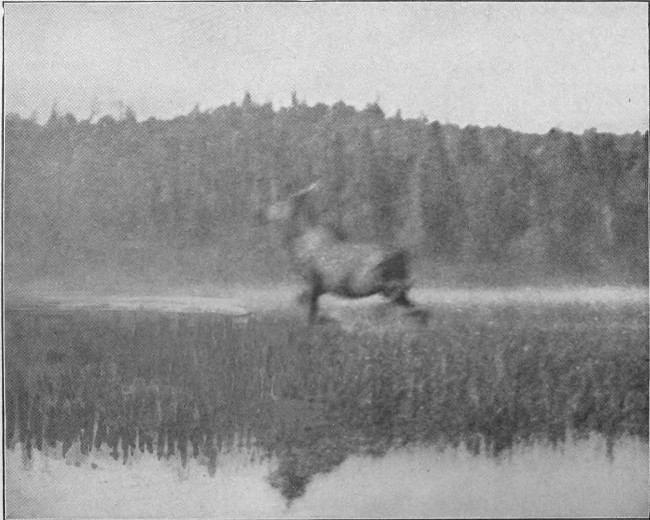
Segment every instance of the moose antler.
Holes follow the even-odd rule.
[[[320,187],[321,183],[321,179],[318,179],[307,187],[302,189],[290,195],[290,197],[294,198],[302,196],[307,194],[315,190]]]
[[[279,199],[279,193],[277,180],[275,175],[269,175],[268,180],[270,190],[270,204],[263,210],[261,204],[262,195],[259,191],[259,186],[254,186],[253,200],[257,205],[256,217],[259,222],[268,221],[281,221],[291,219],[294,213],[304,207],[305,201],[304,197],[308,194],[319,188],[321,184],[321,179],[316,180],[307,187],[293,193],[288,194],[285,199]],[[312,215],[309,220],[313,220]]]

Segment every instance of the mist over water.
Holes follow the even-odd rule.
[[[259,461],[249,453],[231,452],[220,456],[215,477],[209,477],[205,466],[193,460],[183,469],[178,460],[158,461],[154,456],[140,455],[126,465],[98,452],[83,458],[73,451],[63,460],[36,453],[27,465],[21,458],[21,447],[6,451],[8,517],[214,517],[218,518],[395,517],[495,517],[648,516],[648,443],[628,437],[617,442],[613,460],[607,460],[604,438],[594,435],[590,439],[553,448],[539,445],[515,448],[497,459],[484,456],[474,456],[462,448],[441,450],[423,447],[404,448],[391,451],[383,457],[351,456],[339,467],[328,474],[315,476],[305,495],[289,504],[268,484],[267,477],[277,461]]]

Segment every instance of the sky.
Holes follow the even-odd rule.
[[[579,133],[589,128],[618,133],[648,129],[648,11],[646,3],[344,3],[232,3],[4,4],[5,30],[4,38],[5,110],[46,118],[55,102],[59,111],[85,118],[92,112],[116,114],[125,104],[133,108],[138,118],[169,118],[190,112],[197,103],[204,110],[241,101],[248,90],[256,103],[272,102],[275,108],[289,104],[292,91],[309,104],[344,102],[360,108],[377,101],[389,117],[400,109],[403,117],[420,117],[461,125],[500,126],[522,131],[543,133],[554,127]]]

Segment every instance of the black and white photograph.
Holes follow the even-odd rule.
[[[649,299],[648,232],[649,14],[647,2],[491,2],[157,1],[127,2],[3,1],[2,262],[3,511],[6,518],[455,518],[649,517]]]

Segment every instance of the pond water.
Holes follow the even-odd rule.
[[[101,452],[83,455],[74,446],[63,459],[52,449],[49,454],[35,451],[31,460],[23,456],[20,445],[5,452],[7,473],[6,504],[8,517],[207,517],[220,518],[391,517],[497,517],[648,516],[648,443],[634,438],[621,439],[616,445],[613,460],[607,458],[604,438],[594,434],[588,439],[554,448],[540,445],[517,447],[497,458],[473,455],[462,448],[438,450],[421,446],[392,450],[382,457],[351,456],[332,472],[315,476],[305,495],[288,504],[266,479],[276,464],[275,460],[256,461],[254,453],[233,451],[219,455],[216,474],[211,478],[202,462],[191,458],[184,469],[176,458],[158,460],[154,455],[136,455],[125,464]]]
[[[6,289],[14,301],[45,302],[57,302],[67,307],[80,308],[98,306],[127,309],[143,308],[180,311],[197,309],[230,314],[240,312],[242,307],[253,311],[296,308],[296,296],[303,289],[296,285],[281,285],[245,287],[229,287],[204,285],[160,292],[132,294],[115,294],[100,290],[94,291],[70,291],[41,283],[19,290]],[[410,294],[414,301],[423,305],[452,305],[456,306],[477,305],[552,305],[572,303],[617,305],[634,303],[648,305],[648,288],[636,286],[602,286],[596,287],[578,286],[554,287],[473,288],[469,289],[442,287],[429,287],[417,285]],[[323,307],[333,313],[339,308],[367,308],[385,300],[379,295],[357,300],[325,295],[321,298]]]
[[[260,303],[258,308],[207,298],[29,299],[11,302],[5,310],[6,502],[8,517],[289,517],[648,516],[648,312],[646,290],[631,292],[609,290],[558,300],[554,294],[440,292],[426,305],[431,314],[426,322],[413,322],[380,302],[323,302],[331,319],[308,328],[287,292],[285,310]]]

